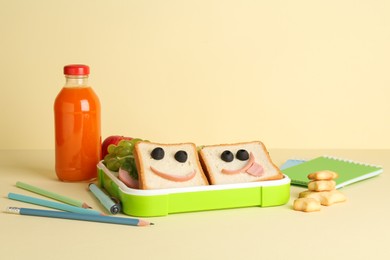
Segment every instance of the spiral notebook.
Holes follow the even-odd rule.
[[[291,179],[291,184],[307,187],[309,180],[307,177],[310,173],[323,170],[331,170],[338,173],[339,177],[335,179],[336,183],[336,189],[341,188],[347,185],[376,176],[383,172],[383,168],[380,166],[357,162],[349,160],[328,156],[322,156],[311,160],[305,161],[301,160],[289,165],[285,164],[282,168],[281,171]]]

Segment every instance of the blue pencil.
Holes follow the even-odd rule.
[[[58,211],[42,210],[27,208],[11,207],[7,207],[5,212],[9,213],[22,215],[37,216],[54,218],[67,219],[86,221],[98,222],[116,224],[136,226],[145,226],[152,225],[154,224],[140,219],[132,218],[123,218],[119,217],[107,216],[96,215],[75,213]]]
[[[90,214],[97,215],[106,215],[96,210],[82,208],[66,204],[41,199],[24,195],[13,193],[9,193],[7,198],[11,199],[28,203],[47,207],[61,210],[76,213]]]
[[[112,214],[116,214],[120,212],[121,208],[120,204],[118,203],[116,203],[109,197],[96,185],[92,183],[88,185],[90,190],[105,208],[106,210]]]

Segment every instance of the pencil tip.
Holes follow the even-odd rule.
[[[82,208],[91,209],[93,208],[88,205],[89,204],[83,203],[82,206]]]
[[[155,224],[144,220],[139,220],[138,226],[148,226],[153,225]]]

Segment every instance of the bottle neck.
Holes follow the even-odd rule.
[[[65,87],[84,87],[88,86],[88,76],[86,75],[81,75],[76,76],[72,75],[65,75],[66,80],[64,88]]]

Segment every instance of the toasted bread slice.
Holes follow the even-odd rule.
[[[209,180],[210,184],[220,184],[241,183],[257,181],[274,180],[281,179],[284,177],[280,170],[272,161],[268,152],[262,142],[258,141],[250,142],[231,144],[225,144],[205,146],[199,151],[201,164]]]
[[[139,183],[140,189],[160,189],[199,186],[208,185],[207,177],[205,175],[200,164],[195,144],[191,143],[167,144],[163,144],[148,142],[140,142],[135,145],[134,152],[134,156],[139,177]]]

